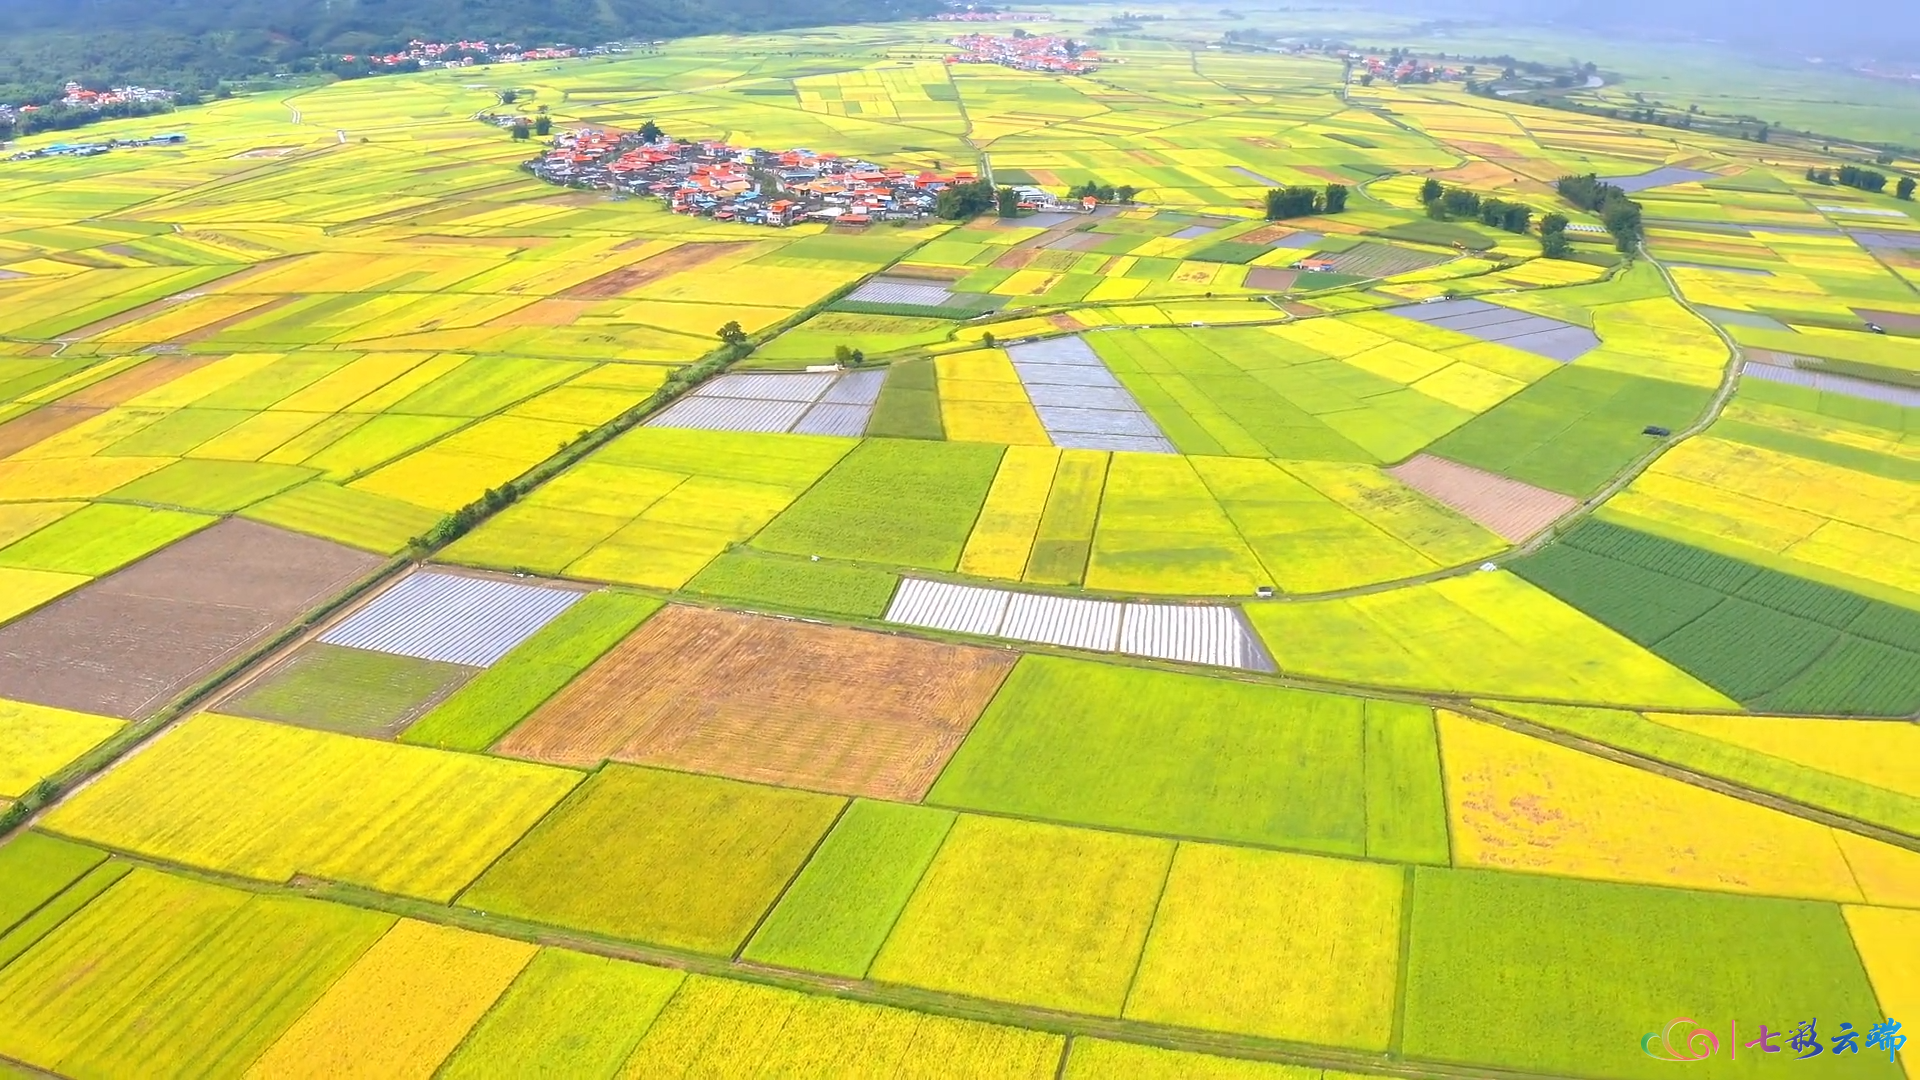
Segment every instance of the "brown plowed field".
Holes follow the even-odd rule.
[[[1409,486],[1454,509],[1512,543],[1521,543],[1537,534],[1579,504],[1577,499],[1425,453],[1387,471]]]
[[[756,246],[752,241],[709,243],[687,243],[632,265],[623,267],[569,288],[559,295],[567,299],[606,299],[620,296],[656,280],[709,263],[732,253]]]
[[[1248,270],[1245,280],[1245,285],[1250,288],[1278,292],[1284,292],[1292,288],[1298,276],[1298,271],[1269,267],[1253,267]]]
[[[0,628],[0,697],[128,719],[143,718],[316,605],[372,571],[381,558],[322,540],[240,519],[228,519]]]
[[[914,800],[921,798],[1010,670],[1015,654],[1001,650],[936,643],[872,632],[689,607],[671,607],[655,616],[496,745],[495,751],[547,762],[587,765],[614,759],[847,794]]]
[[[1910,332],[1920,332],[1920,315],[1877,309],[1855,308],[1852,310],[1864,320],[1888,328]]]

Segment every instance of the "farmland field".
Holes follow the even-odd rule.
[[[1243,11],[1042,4],[961,25],[909,5],[883,23],[727,34],[342,79],[314,71],[225,82],[201,105],[7,137],[0,187],[0,1075],[83,1077],[875,1076],[1178,1080],[1667,1076],[1677,1050],[1704,1077],[1748,1077],[1823,1045],[1812,1073],[1912,1080],[1915,1057],[1865,1037],[1920,1008],[1920,210],[1898,185],[1920,174],[1920,91],[1900,80],[1745,58],[1731,47],[1430,20],[1367,5]],[[682,207],[583,170],[583,129],[620,138],[654,123],[668,136]],[[918,215],[970,173],[1042,210]],[[1605,207],[1573,202],[1556,182],[1590,174],[1621,188]],[[752,222],[773,194],[808,210],[781,228]],[[100,154],[39,151],[96,138],[122,140]]]

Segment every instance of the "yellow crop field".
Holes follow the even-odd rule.
[[[1687,441],[1662,457],[1628,489],[1609,503],[1608,511],[1628,521],[1645,521],[1653,531],[1698,534],[1704,546],[1789,569],[1799,564],[1807,575],[1823,579],[1836,574],[1910,598],[1909,604],[1920,604],[1920,492],[1900,481],[1707,435]]]
[[[87,504],[76,501],[59,502],[37,502],[0,504],[0,548],[5,546],[63,518]]]
[[[195,459],[237,461],[256,461],[327,419],[324,413],[260,412],[193,448],[184,456]]]
[[[438,1067],[534,957],[536,945],[402,918],[317,1000],[246,1073],[249,1078],[328,1078],[361,1077],[378,1080],[433,1076]]]
[[[1576,877],[1859,903],[1864,899],[1832,828],[1637,768],[1596,757],[1441,710],[1438,716],[1455,865],[1521,870]]]
[[[542,948],[437,1074],[443,1080],[478,1080],[505,1075],[614,1075],[685,978],[684,972],[553,948]]]
[[[1836,829],[1834,834],[1868,903],[1877,905],[1920,908],[1920,854],[1906,848]]]
[[[1920,940],[1920,911],[1848,906],[1841,909],[1866,969],[1883,1016],[1895,1018],[1920,1013],[1920,951],[1914,947]],[[1912,1056],[1904,1056],[1903,1065],[1909,1079],[1920,1075]]]
[[[183,407],[269,367],[285,357],[279,353],[241,353],[228,356],[171,380],[158,388],[130,399],[127,404],[131,409],[166,409]]]
[[[1174,842],[1020,821],[961,816],[868,971],[871,979],[999,1000],[1106,1016],[1119,1016],[1174,849]]]
[[[1428,396],[1473,412],[1483,412],[1525,388],[1526,382],[1459,360],[1411,383],[1414,389]]]
[[[352,482],[349,486],[439,510],[451,512],[481,496],[488,488],[498,487],[520,475],[577,436],[582,425],[516,416],[498,416],[482,421]]]
[[[958,567],[962,573],[1018,580],[1026,568],[1060,458],[1060,451],[1051,447],[1012,446],[1002,458],[986,500],[966,544]]]
[[[112,884],[91,903],[73,914],[0,975],[0,1053],[72,1076],[143,1076],[169,1080],[237,1074],[387,930],[393,916],[299,897],[260,895],[140,868],[120,877],[109,864],[75,889],[92,894],[103,877]]]
[[[1447,690],[1468,687],[1485,694],[1613,703],[1632,696],[1640,704],[1736,710],[1737,704],[1582,613],[1505,571],[1474,574],[1353,598],[1280,604],[1250,604],[1245,611],[1283,671],[1373,685]]]
[[[6,567],[0,567],[0,622],[7,621],[36,608],[92,580],[86,575],[60,572]]]
[[[1055,1075],[1065,1040],[1061,1036],[692,974],[654,1022],[627,1063],[623,1076],[637,1080],[672,1074],[706,1076],[776,1075],[789,1076],[830,1075],[847,1071],[850,1050],[856,1046],[862,1073],[906,1080],[939,1080],[950,1077],[989,1077],[1004,1080],[1047,1080]]]
[[[1647,717],[1665,725],[1701,734],[1829,773],[1847,777],[1890,790],[1920,797],[1920,773],[1911,766],[1920,756],[1920,726],[1904,721],[1842,720],[1648,713]]]
[[[268,881],[304,874],[442,902],[450,900],[584,777],[580,773],[552,767],[379,742],[206,713],[176,726],[50,813],[43,823],[50,831],[147,856]]]
[[[1385,1051],[1393,1026],[1404,873],[1399,867],[1296,854],[1184,843],[1177,850],[1125,1010],[1127,1018],[1233,1033]]]
[[[1395,382],[1410,385],[1427,379],[1455,362],[1448,356],[1404,342],[1393,341],[1344,358],[1346,363]]]
[[[116,719],[33,704],[0,700],[0,797],[20,798],[34,785],[121,730],[126,724]],[[4,589],[5,576],[0,575],[0,589]]]

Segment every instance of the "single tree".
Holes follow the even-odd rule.
[[[533,125],[533,134],[542,137],[548,137],[551,133],[553,124],[549,116],[542,114],[537,117]]]
[[[1423,181],[1420,192],[1420,199],[1423,204],[1430,204],[1440,199],[1444,192],[1444,186],[1440,181],[1429,176]]]
[[[1011,186],[1004,186],[999,188],[996,194],[996,199],[999,216],[1003,218],[1016,218],[1019,214],[1019,195]]]
[[[1544,257],[1552,259],[1566,259],[1571,257],[1573,253],[1572,245],[1563,231],[1543,232],[1541,239],[1541,250]]]
[[[727,345],[736,347],[746,344],[748,340],[748,336],[738,321],[728,321],[718,330],[717,335],[720,340]]]
[[[519,119],[514,122],[511,129],[511,137],[515,140],[527,140],[531,138],[532,128],[525,119]]]
[[[996,346],[997,339],[991,331],[983,332],[982,339],[982,345],[986,348],[992,348]]]
[[[508,105],[514,104],[518,98],[518,91],[514,89],[506,89],[499,92],[498,96],[501,103]]]
[[[664,137],[664,133],[654,120],[649,119],[642,124],[638,134],[643,141],[649,143],[656,142]]]
[[[1540,224],[1542,236],[1558,233],[1564,233],[1570,222],[1566,216],[1557,212],[1550,212],[1543,217]]]
[[[1114,189],[1114,201],[1124,204],[1131,204],[1137,194],[1138,189],[1130,185],[1120,185]]]
[[[845,344],[835,346],[835,363],[842,367],[853,366],[853,351],[851,347]]]
[[[1328,214],[1337,214],[1343,212],[1346,207],[1349,190],[1346,185],[1334,183],[1328,183],[1324,191],[1324,212]]]
[[[1916,186],[1916,178],[1909,176],[1904,176],[1897,182],[1895,194],[1896,198],[1903,200],[1912,201],[1914,197]]]

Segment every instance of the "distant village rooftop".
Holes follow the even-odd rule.
[[[947,57],[947,63],[993,63],[1024,71],[1067,74],[1083,74],[1096,70],[1101,59],[1099,53],[1070,38],[1023,34],[1012,36],[970,34],[953,37],[948,43],[961,51]]]
[[[810,221],[857,225],[886,220],[915,220],[933,215],[937,193],[953,184],[974,182],[974,172],[946,174],[885,168],[872,162],[799,149],[777,151],[733,147],[717,141],[681,142],[665,137],[649,142],[637,135],[582,129],[557,135],[546,153],[525,163],[524,168],[550,183],[663,199],[674,212],[779,227]]]

